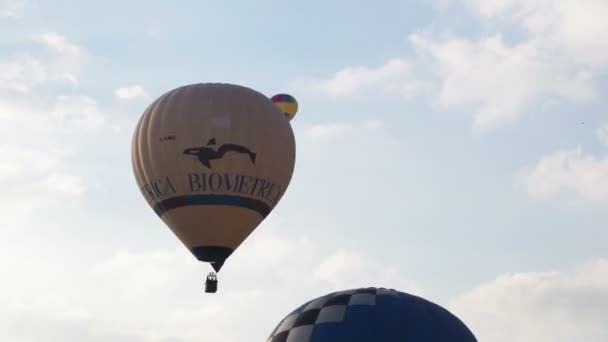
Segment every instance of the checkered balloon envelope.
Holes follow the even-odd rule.
[[[269,336],[266,342],[463,342],[477,342],[476,338],[461,320],[440,306],[420,297],[390,289],[369,287],[331,293],[305,303],[282,319]]]

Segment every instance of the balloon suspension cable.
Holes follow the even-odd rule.
[[[205,284],[205,292],[208,293],[215,293],[217,290],[217,286],[218,282],[216,273],[212,272],[210,272],[207,276]]]

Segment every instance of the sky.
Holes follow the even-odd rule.
[[[449,309],[466,323],[481,342],[608,342],[608,338],[608,97],[608,3],[604,0],[441,0],[353,2],[348,1],[200,1],[160,2],[146,1],[0,0],[0,204],[2,211],[0,234],[0,340],[9,342],[102,341],[132,342],[263,341],[284,316],[306,301],[333,291],[367,286],[388,287],[424,297]],[[286,91],[297,98],[301,108],[292,123],[296,138],[297,158],[292,183],[275,209],[223,266],[218,294],[204,295],[202,282],[209,265],[197,262],[150,209],[137,188],[130,161],[131,137],[138,117],[155,98],[176,87],[197,82],[225,82],[249,86],[269,96]]]

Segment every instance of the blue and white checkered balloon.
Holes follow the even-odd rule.
[[[285,317],[272,332],[266,342],[477,342],[476,338],[462,321],[442,307],[422,298],[394,290],[382,288],[362,288],[332,293],[315,299],[304,304]]]

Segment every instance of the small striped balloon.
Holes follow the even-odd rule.
[[[271,99],[279,108],[285,115],[289,120],[292,120],[296,114],[298,109],[298,104],[295,98],[288,94],[276,94]]]

